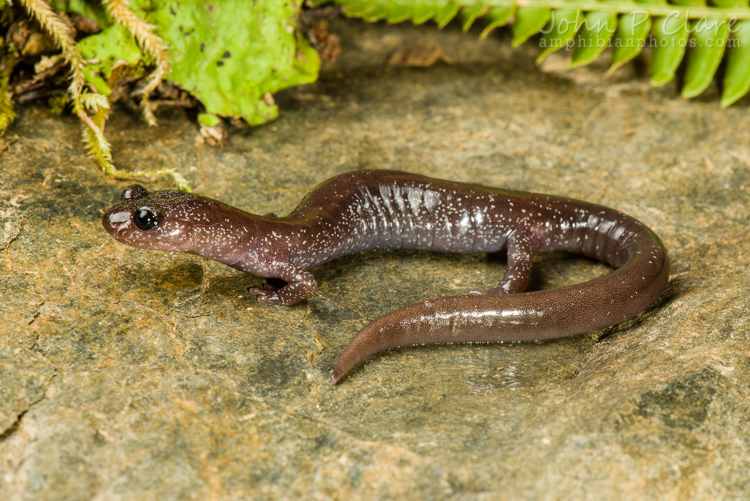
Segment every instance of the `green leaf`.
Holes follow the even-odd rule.
[[[77,46],[83,58],[92,61],[84,67],[84,74],[88,82],[94,85],[98,93],[109,96],[112,92],[105,79],[110,77],[112,67],[117,63],[123,61],[134,67],[141,61],[143,56],[130,32],[124,27],[120,25],[112,25],[97,34],[82,39]]]
[[[655,46],[652,53],[652,85],[661,86],[671,81],[684,55],[688,40],[687,20],[673,16],[654,19],[653,32],[655,40]]]
[[[517,10],[515,20],[513,24],[513,33],[512,46],[518,46],[524,42],[533,35],[538,33],[547,23],[551,16],[551,9],[544,7],[522,7]]]
[[[671,0],[671,1],[674,5],[685,6],[705,6],[707,1],[703,0]]]
[[[277,107],[265,95],[281,89],[312,82],[317,78],[320,63],[317,53],[303,37],[297,35],[295,27],[298,5],[294,0],[256,0],[252,2],[229,0],[207,4],[203,2],[183,2],[175,0],[131,0],[131,7],[137,12],[143,12],[148,20],[156,25],[158,34],[165,40],[169,48],[171,71],[166,77],[178,84],[202,102],[206,112],[222,116],[242,117],[251,125],[266,123],[277,115]]]
[[[723,57],[729,34],[728,24],[724,21],[701,19],[692,24],[692,34],[695,45],[691,50],[688,57],[685,79],[681,95],[685,98],[695,97],[704,91],[710,84]]]
[[[719,7],[724,8],[737,8],[748,7],[748,0],[712,0],[711,3]]]
[[[613,62],[608,72],[610,74],[640,53],[645,45],[646,39],[650,31],[652,23],[650,17],[644,12],[636,12],[622,15],[619,20],[618,26],[612,43],[613,47]]]
[[[690,31],[688,21],[684,18],[677,20],[685,26],[685,33],[684,38],[680,38],[682,29],[675,30],[671,47],[664,48],[660,45],[654,52],[652,60],[652,85],[662,85],[670,81],[683,58],[685,53],[685,46],[695,41],[690,39]],[[673,4],[686,7],[697,6],[706,6],[706,0],[671,0]],[[664,64],[663,70],[667,70],[662,73],[656,71],[656,56],[663,57],[659,62]],[[669,36],[668,30],[665,35]],[[667,28],[666,23],[663,27]],[[678,45],[674,45],[676,41]]]
[[[368,9],[366,13],[362,15],[363,19],[368,22],[374,22],[382,20],[387,18],[389,11],[388,6],[376,3],[373,3]]]
[[[468,7],[461,10],[460,15],[462,22],[462,27],[463,31],[468,31],[471,26],[476,19],[484,14],[488,9],[488,7],[483,5],[479,5],[472,7]]]
[[[359,2],[354,1],[344,4],[344,12],[347,16],[354,17],[363,17],[369,12],[375,8],[374,5],[365,1]]]
[[[486,38],[492,30],[493,30],[497,27],[506,25],[515,12],[515,7],[492,7],[485,17],[488,21],[488,23],[479,37],[480,40]]]
[[[536,61],[537,63],[541,63],[549,54],[567,46],[573,41],[578,30],[583,20],[583,16],[581,10],[562,9],[552,11],[552,15],[547,28],[540,41],[541,51]]]
[[[745,20],[737,23],[732,29],[732,39],[733,45],[729,50],[723,86],[721,102],[722,107],[726,107],[732,104],[750,91],[750,20]]]
[[[220,117],[209,113],[199,113],[198,118],[199,123],[205,126],[209,127],[213,127],[219,124],[221,121]]]
[[[433,18],[437,10],[433,6],[425,5],[415,5],[413,8],[413,13],[412,22],[416,25],[421,24]]]
[[[441,29],[449,23],[457,14],[460,8],[459,4],[448,2],[445,6],[439,9],[436,13],[433,19]]]
[[[402,22],[412,18],[412,10],[410,5],[391,4],[390,8],[385,18],[388,22],[393,24]]]
[[[587,64],[591,62],[608,47],[611,38],[617,27],[617,13],[599,12],[591,12],[586,15],[578,37],[578,42],[573,51],[570,68]]]
[[[80,15],[94,19],[103,28],[107,27],[113,24],[112,20],[108,15],[105,8],[101,2],[93,2],[85,0],[54,0],[48,3],[58,11],[69,12],[73,12]]]

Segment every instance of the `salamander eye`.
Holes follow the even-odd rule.
[[[133,214],[133,220],[136,227],[143,231],[150,231],[156,229],[159,225],[161,221],[161,216],[156,210],[150,207],[142,207],[135,210]]]

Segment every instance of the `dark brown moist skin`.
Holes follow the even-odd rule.
[[[288,283],[279,289],[267,283],[263,289],[250,289],[263,302],[290,306],[313,294],[318,284],[308,270],[340,256],[372,249],[413,249],[441,252],[484,253],[508,250],[508,268],[498,288],[413,304],[388,313],[367,326],[352,339],[335,366],[331,380],[337,382],[353,367],[372,354],[397,346],[436,343],[525,341],[564,337],[600,329],[627,320],[651,305],[667,286],[669,268],[667,252],[659,238],[642,223],[613,209],[571,199],[449,182],[403,172],[373,170],[348,173],[332,178],[311,191],[289,216],[279,218],[253,215],[211,199],[175,191],[149,192],[136,184],[123,191],[123,201],[104,214],[103,226],[118,241],[138,248],[196,253],[258,276],[280,279]],[[615,272],[602,278],[563,289],[525,293],[531,269],[533,251],[566,251],[594,259],[616,268]]]

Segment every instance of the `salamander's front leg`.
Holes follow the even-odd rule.
[[[277,278],[287,282],[283,287],[277,287],[269,283],[265,284],[263,289],[256,288],[252,288],[248,291],[258,296],[259,301],[271,304],[287,306],[295,304],[305,299],[313,293],[317,288],[317,283],[313,275],[305,269],[290,265],[286,268],[281,270]]]

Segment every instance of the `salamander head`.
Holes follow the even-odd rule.
[[[106,231],[117,241],[133,247],[155,250],[194,252],[193,229],[195,225],[212,224],[211,215],[214,211],[212,206],[218,202],[180,191],[169,190],[150,192],[140,185],[130,185],[122,193],[121,202],[108,210],[102,218],[102,223]]]

